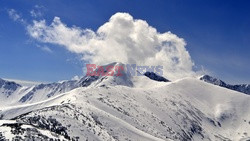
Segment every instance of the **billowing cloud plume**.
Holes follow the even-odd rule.
[[[82,29],[78,27],[68,27],[66,24],[62,23],[59,17],[55,17],[53,21],[50,25],[47,25],[45,20],[37,21],[33,21],[33,24],[28,26],[27,28],[29,35],[40,42],[56,44],[61,46],[74,53],[82,54],[82,59],[91,63],[101,64],[105,64],[113,62],[131,63],[135,63],[139,65],[162,65],[164,68],[164,75],[173,80],[174,79],[181,78],[187,76],[194,75],[192,68],[194,65],[188,52],[185,47],[186,45],[184,39],[180,38],[176,35],[170,32],[160,33],[153,27],[149,25],[146,21],[138,19],[134,19],[129,13],[115,13],[109,20],[109,21],[100,26],[96,32],[89,29]]]

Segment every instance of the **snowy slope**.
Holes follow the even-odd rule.
[[[42,101],[59,94],[67,92],[75,88],[80,87],[79,81],[75,80],[72,80],[55,83],[44,84],[40,84],[32,86],[21,86],[21,85],[14,82],[1,79],[0,80],[0,106],[3,107],[7,107],[11,105],[16,105],[32,103]]]
[[[39,102],[25,105],[3,108],[0,113],[4,123],[0,128],[0,137],[7,139],[30,137],[33,133],[36,139],[63,138],[69,140],[147,140],[193,140],[197,141],[204,140],[245,140],[249,139],[250,131],[250,97],[241,93],[207,83],[194,78],[186,78],[172,82],[162,82],[154,81],[144,76],[142,77],[130,77],[118,78],[110,77],[98,78],[86,87],[80,87],[70,91]],[[13,130],[17,132],[9,132]]]
[[[158,83],[149,79],[154,79],[160,81],[166,81],[168,80],[164,78],[156,75],[157,74],[151,73],[146,77],[141,78],[141,77],[136,78],[132,77],[125,73],[123,73],[127,71],[122,71],[122,76],[87,76],[84,77],[79,80],[73,80],[65,81],[54,83],[43,84],[39,84],[32,86],[21,86],[21,85],[11,81],[5,80],[0,79],[0,106],[3,107],[7,107],[11,105],[29,104],[45,100],[47,99],[69,91],[79,87],[90,87],[110,85],[111,86],[118,85],[122,85],[132,87],[142,87],[158,85],[160,83]],[[115,75],[118,73],[115,69],[116,66],[122,66],[126,68],[123,63],[116,63],[107,64],[102,67],[106,67],[110,65],[114,65],[112,69]],[[138,85],[137,81],[139,80],[141,81]],[[94,70],[98,72],[98,69]]]
[[[6,98],[13,94],[14,92],[21,88],[21,85],[18,84],[14,82],[4,80],[0,78],[0,93],[1,97]]]
[[[22,94],[20,93],[25,93],[26,89],[27,91],[26,87],[21,86],[21,85],[16,83],[12,81],[10,81],[4,80],[0,78],[0,107],[5,107],[3,106],[11,105],[13,103],[17,103],[18,96],[19,98]]]

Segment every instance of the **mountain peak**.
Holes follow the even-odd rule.
[[[15,91],[19,88],[22,87],[21,85],[14,82],[5,80],[0,78],[0,92],[4,94],[8,97],[9,96]]]
[[[130,87],[138,86],[138,85],[134,83],[139,83],[140,87],[143,87],[142,84],[147,84],[141,81],[147,81],[170,82],[167,79],[153,72],[150,72],[146,70],[144,70],[144,72],[138,70],[138,66],[134,65],[136,64],[126,65],[120,62],[112,62],[114,63],[106,64],[108,65],[97,66],[93,64],[89,64],[92,66],[87,66],[87,72],[86,76],[81,79],[81,86],[86,86],[84,87],[91,85],[97,86],[118,85],[122,85]],[[149,80],[145,79],[143,78],[149,78]]]
[[[127,86],[132,87],[133,85],[130,78],[132,77],[126,73],[126,68],[124,64],[119,62],[114,62],[109,64],[97,66],[95,64],[91,64],[88,66],[87,67],[87,72],[85,76],[80,80],[81,86],[85,86],[84,87],[91,85],[96,86],[117,85],[123,85]]]
[[[226,83],[225,82],[221,80],[216,78],[209,75],[204,75],[200,77],[200,80],[202,80],[209,83],[213,83],[212,84],[224,87],[226,86]]]
[[[160,81],[161,83],[161,81],[166,82],[170,82],[170,81],[162,76],[155,74],[157,73],[151,72],[147,72],[145,73],[144,74],[144,75],[151,79],[156,81]]]

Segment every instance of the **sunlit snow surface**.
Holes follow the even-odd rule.
[[[196,78],[185,78],[172,82],[160,82],[154,81],[146,77],[125,77],[126,79],[117,78],[113,77],[106,77],[103,79],[99,78],[86,87],[79,87],[65,93],[55,95],[49,98],[43,99],[45,97],[39,96],[42,100],[34,102],[29,102],[12,106],[2,107],[0,112],[1,116],[0,125],[0,139],[29,139],[33,137],[36,140],[47,140],[51,139],[72,140],[106,140],[137,140],[141,141],[164,140],[193,140],[197,141],[204,140],[248,140],[250,133],[250,99],[249,95],[244,94],[204,82]]]

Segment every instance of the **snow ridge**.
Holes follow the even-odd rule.
[[[226,88],[240,92],[247,94],[249,94],[250,96],[250,85],[248,84],[240,84],[234,85],[228,84],[221,80],[208,75],[204,75],[200,77],[200,80],[202,80],[209,83],[220,86]]]

